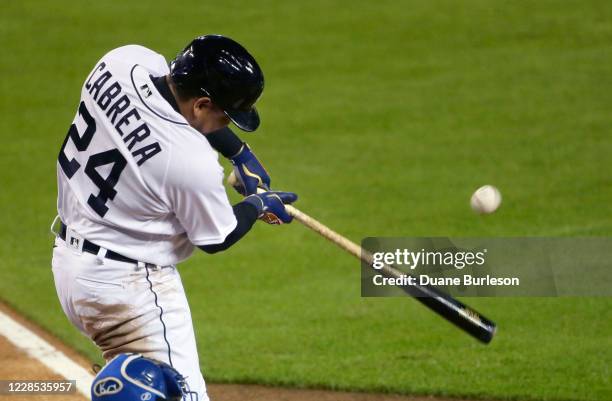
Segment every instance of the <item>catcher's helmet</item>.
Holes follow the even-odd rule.
[[[184,378],[173,368],[165,363],[144,357],[138,354],[120,354],[109,362],[97,375],[93,382],[91,390],[91,401],[157,401],[161,400],[172,401],[179,401],[184,400],[197,401],[197,395],[189,390]]]
[[[191,95],[210,97],[240,129],[247,131],[255,131],[259,125],[260,119],[254,104],[261,94],[264,87],[264,78],[261,69],[251,54],[242,46],[230,38],[219,35],[208,35],[195,38],[170,64],[170,74],[175,84]]]

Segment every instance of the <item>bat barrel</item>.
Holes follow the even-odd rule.
[[[429,286],[410,286],[406,285],[401,288],[413,296],[421,303],[464,331],[480,341],[486,344],[490,343],[496,332],[496,325],[490,320],[449,295],[440,291],[433,287]]]
[[[486,344],[491,341],[496,331],[496,324],[450,295],[430,285],[409,284],[399,285],[402,290],[439,315],[480,341]],[[405,274],[391,265],[384,265],[379,273],[391,278],[398,278]],[[369,265],[367,266],[372,266],[372,254],[363,249],[361,259]]]

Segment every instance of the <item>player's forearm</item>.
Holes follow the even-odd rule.
[[[230,159],[239,153],[243,145],[243,142],[230,128],[226,127],[210,133],[205,136],[211,146],[225,157]]]
[[[235,215],[238,223],[236,227],[226,238],[223,243],[217,244],[199,246],[203,251],[212,254],[226,250],[240,240],[252,227],[258,217],[258,211],[256,207],[246,202],[241,202],[233,206],[234,215]]]

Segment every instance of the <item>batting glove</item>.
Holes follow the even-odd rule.
[[[246,143],[244,143],[239,153],[230,159],[234,167],[234,171],[238,182],[234,187],[241,195],[246,196],[257,193],[257,187],[269,190],[271,181],[270,177],[262,165],[250,149]]]
[[[257,208],[258,214],[258,218],[269,224],[277,224],[290,223],[294,217],[290,216],[285,208],[285,204],[290,204],[296,201],[298,197],[297,194],[290,192],[270,191],[251,195],[245,198],[244,201],[251,204]]]

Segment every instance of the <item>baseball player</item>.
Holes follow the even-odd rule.
[[[138,353],[164,362],[181,372],[200,401],[208,401],[204,380],[201,373],[190,311],[176,265],[190,256],[196,246],[209,253],[225,250],[245,235],[258,218],[272,224],[290,223],[291,219],[283,206],[298,199],[295,193],[269,191],[270,177],[253,153],[228,127],[230,121],[244,131],[255,131],[260,120],[254,105],[264,89],[263,74],[255,59],[237,42],[218,34],[195,38],[169,65],[162,56],[142,46],[132,45],[117,48],[104,55],[86,78],[75,118],[60,149],[57,166],[59,228],[53,252],[52,265],[56,289],[62,308],[70,321],[99,347],[107,361],[121,353]],[[231,160],[238,179],[237,189],[247,198],[231,206],[223,184],[223,170],[218,161],[218,152]],[[257,195],[257,187],[267,191]]]

